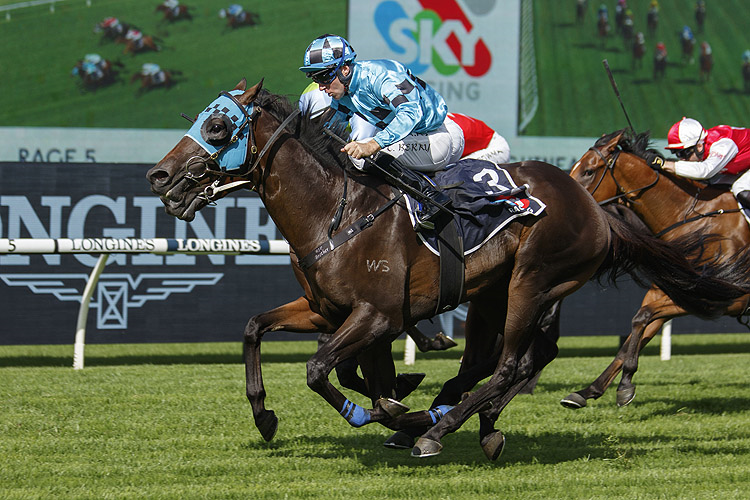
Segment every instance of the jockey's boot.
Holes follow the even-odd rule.
[[[743,209],[750,210],[750,190],[746,190],[739,192],[736,196],[736,197]]]
[[[450,197],[440,190],[440,188],[424,175],[403,167],[393,156],[380,152],[375,159],[376,164],[393,177],[422,193],[425,197],[436,202],[449,209],[451,202]],[[417,200],[419,204],[415,214],[416,221],[413,228],[417,231],[421,229],[431,230],[435,228],[435,223],[444,214],[438,206],[426,200]]]

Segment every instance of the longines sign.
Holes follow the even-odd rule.
[[[287,254],[267,255],[269,241],[282,239],[258,198],[250,192],[233,195],[200,212],[191,224],[166,215],[159,199],[151,194],[144,174],[150,165],[120,164],[46,164],[18,162],[0,164],[0,311],[3,319],[0,343],[71,343],[81,294],[98,256],[84,252],[119,251],[110,257],[89,307],[98,314],[89,316],[87,342],[120,342],[241,340],[245,323],[253,315],[299,297],[302,290],[293,278]],[[12,253],[20,245],[36,247],[36,255]],[[58,247],[38,248],[46,238]],[[193,254],[168,253],[182,250]]]

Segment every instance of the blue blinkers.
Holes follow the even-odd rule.
[[[247,157],[249,134],[251,125],[250,118],[253,112],[253,105],[243,106],[233,99],[226,95],[222,94],[200,113],[191,127],[185,135],[201,146],[217,163],[223,172],[230,173],[240,173],[245,164]],[[208,142],[203,127],[207,120],[214,115],[219,115],[227,126],[230,136],[227,141],[215,145]],[[235,90],[227,92],[233,96],[241,95],[244,91]]]

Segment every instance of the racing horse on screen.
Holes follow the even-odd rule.
[[[570,175],[585,187],[599,203],[628,206],[645,224],[649,230],[665,241],[674,241],[692,233],[709,231],[723,238],[709,242],[703,250],[707,256],[717,255],[724,265],[732,267],[740,274],[748,268],[748,263],[736,255],[750,245],[750,230],[736,200],[726,185],[693,181],[660,171],[652,170],[643,158],[649,146],[649,133],[631,135],[623,129],[601,137],[574,166]],[[652,285],[643,299],[641,307],[633,318],[631,332],[612,362],[591,385],[566,397],[560,403],[573,409],[585,406],[588,399],[599,398],[622,369],[622,378],[617,390],[617,405],[622,406],[631,402],[635,395],[635,386],[632,380],[638,366],[638,354],[668,320],[690,313],[672,300],[656,285]],[[746,313],[750,296],[745,295],[730,303],[720,313],[740,319]]]
[[[327,378],[340,362],[372,350],[389,353],[390,344],[399,333],[435,314],[439,295],[439,260],[414,233],[409,215],[389,184],[356,170],[319,124],[302,115],[284,98],[262,89],[262,82],[246,90],[244,79],[232,92],[224,92],[204,110],[183,139],[146,174],[153,193],[159,196],[170,214],[188,221],[212,200],[205,190],[215,191],[241,177],[254,189],[295,254],[304,258],[338,237],[329,233],[331,218],[346,196],[340,227],[359,230],[354,237],[303,268],[308,300],[278,314],[273,329],[315,331],[327,324],[335,333],[307,362],[307,384],[356,428],[375,421],[399,432],[399,439],[387,441],[396,448],[412,448],[412,456],[434,456],[442,450],[441,437],[458,429],[471,415],[479,414],[479,443],[489,460],[497,459],[504,446],[504,436],[494,426],[503,408],[557,353],[556,344],[538,327],[540,318],[555,303],[594,277],[639,272],[660,285],[689,310],[711,316],[747,290],[710,276],[718,270],[708,265],[700,276],[676,246],[635,230],[617,216],[600,208],[582,186],[553,165],[532,161],[502,166],[514,180],[547,205],[541,216],[516,218],[465,259],[465,280],[462,301],[468,301],[465,354],[458,375],[447,382],[428,410],[411,412],[384,399],[367,409],[351,402]],[[258,429],[266,440],[274,436],[279,422],[273,411],[266,409],[259,350],[262,337],[271,327],[259,319],[264,313],[250,320],[243,335],[247,393]],[[376,259],[388,262],[388,272],[371,273],[366,262]],[[363,374],[374,381],[378,376],[363,365]],[[466,396],[478,382],[489,377],[488,382]]]

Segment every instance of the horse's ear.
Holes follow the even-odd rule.
[[[258,83],[246,91],[239,97],[239,101],[246,105],[250,103],[255,99],[262,88],[263,83],[264,79],[261,79]]]
[[[242,79],[236,86],[233,90],[238,90],[245,91],[247,83],[245,78],[242,78]]]
[[[618,132],[614,133],[608,143],[606,144],[604,149],[607,151],[613,151],[618,145],[620,140],[625,133],[625,129]]]

